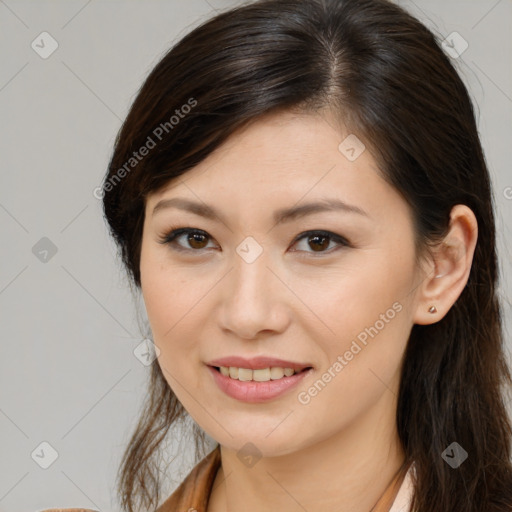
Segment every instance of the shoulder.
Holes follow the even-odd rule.
[[[164,503],[158,507],[157,512],[174,512],[177,510],[184,510],[195,509],[198,511],[206,510],[206,506],[210,495],[217,471],[221,464],[220,451],[220,447],[218,446],[199,462],[190,472],[185,479],[180,485]],[[85,508],[49,508],[36,511],[37,512],[98,512],[97,510]]]
[[[156,512],[174,512],[177,510],[184,510],[195,509],[198,511],[206,510],[206,506],[208,501],[216,474],[221,462],[220,453],[220,447],[218,446],[199,462],[190,472],[184,480],[174,492],[158,508]],[[35,512],[98,512],[97,510],[84,508],[52,508],[48,509],[42,509]]]
[[[199,462],[191,471],[180,485],[164,503],[158,508],[156,512],[173,512],[177,510],[184,510],[195,509],[198,511],[206,510],[207,505],[211,492],[214,480],[221,463],[220,451],[220,447],[218,446]]]

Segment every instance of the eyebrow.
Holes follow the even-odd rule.
[[[320,201],[308,203],[298,206],[276,210],[273,215],[274,223],[279,224],[292,221],[314,213],[329,211],[342,211],[348,213],[354,213],[363,216],[369,217],[368,213],[357,206],[348,204],[339,199],[332,198]],[[175,197],[161,200],[155,206],[152,213],[152,217],[159,211],[169,208],[175,208],[190,212],[203,217],[214,220],[218,219],[225,224],[223,217],[215,208],[205,203],[197,202],[188,199]]]

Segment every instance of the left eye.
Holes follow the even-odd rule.
[[[295,241],[295,243],[305,240],[309,247],[313,248],[313,252],[321,253],[332,252],[332,248],[328,251],[326,250],[330,245],[332,241],[339,246],[349,246],[347,240],[337,234],[326,231],[310,231],[300,235]]]
[[[208,241],[211,237],[207,232],[201,230],[189,228],[181,228],[170,231],[158,242],[171,246],[171,248],[178,251],[195,252],[199,252],[206,248]],[[292,251],[292,252],[299,252],[331,253],[336,248],[331,246],[331,242],[339,246],[350,246],[349,242],[344,238],[332,232],[315,230],[303,233],[294,240],[292,246],[305,240],[309,247],[312,251],[301,249]],[[190,247],[185,247],[177,242],[180,238],[184,238]]]

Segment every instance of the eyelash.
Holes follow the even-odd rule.
[[[206,248],[198,249],[180,247],[176,242],[176,241],[181,235],[198,234],[206,236],[210,240],[213,238],[205,231],[194,228],[172,228],[157,241],[161,244],[168,245],[174,250],[179,251],[177,252],[200,253],[207,249]],[[312,254],[316,257],[327,254],[331,254],[335,251],[344,247],[353,247],[348,240],[341,236],[331,232],[323,230],[310,230],[300,234],[293,242],[293,245],[302,240],[316,235],[328,238],[333,241],[339,244],[339,246],[328,250],[315,252],[316,251],[291,251],[294,252],[303,252],[307,254]]]

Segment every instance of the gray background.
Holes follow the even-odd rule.
[[[133,298],[102,219],[100,202],[92,192],[101,183],[117,130],[145,76],[171,44],[218,9],[224,9],[240,2],[216,0],[158,1],[30,1],[0,0],[0,117],[2,125],[0,141],[0,225],[4,242],[0,246],[0,453],[0,512],[17,512],[55,507],[84,507],[107,511],[120,510],[113,488],[120,457],[137,418],[150,369],[133,354],[142,339]],[[456,30],[469,44],[467,50],[454,61],[469,87],[477,107],[479,127],[495,190],[500,258],[503,274],[501,287],[509,346],[512,318],[510,299],[512,287],[511,264],[512,186],[511,163],[512,91],[512,0],[426,1],[399,1],[442,38]],[[170,457],[185,449],[189,457],[178,456],[168,471],[167,492],[171,491],[193,466],[187,437],[168,447]],[[44,60],[30,45],[45,30],[58,42],[58,49]],[[46,470],[39,466],[51,452],[39,445],[47,441],[59,456]]]

